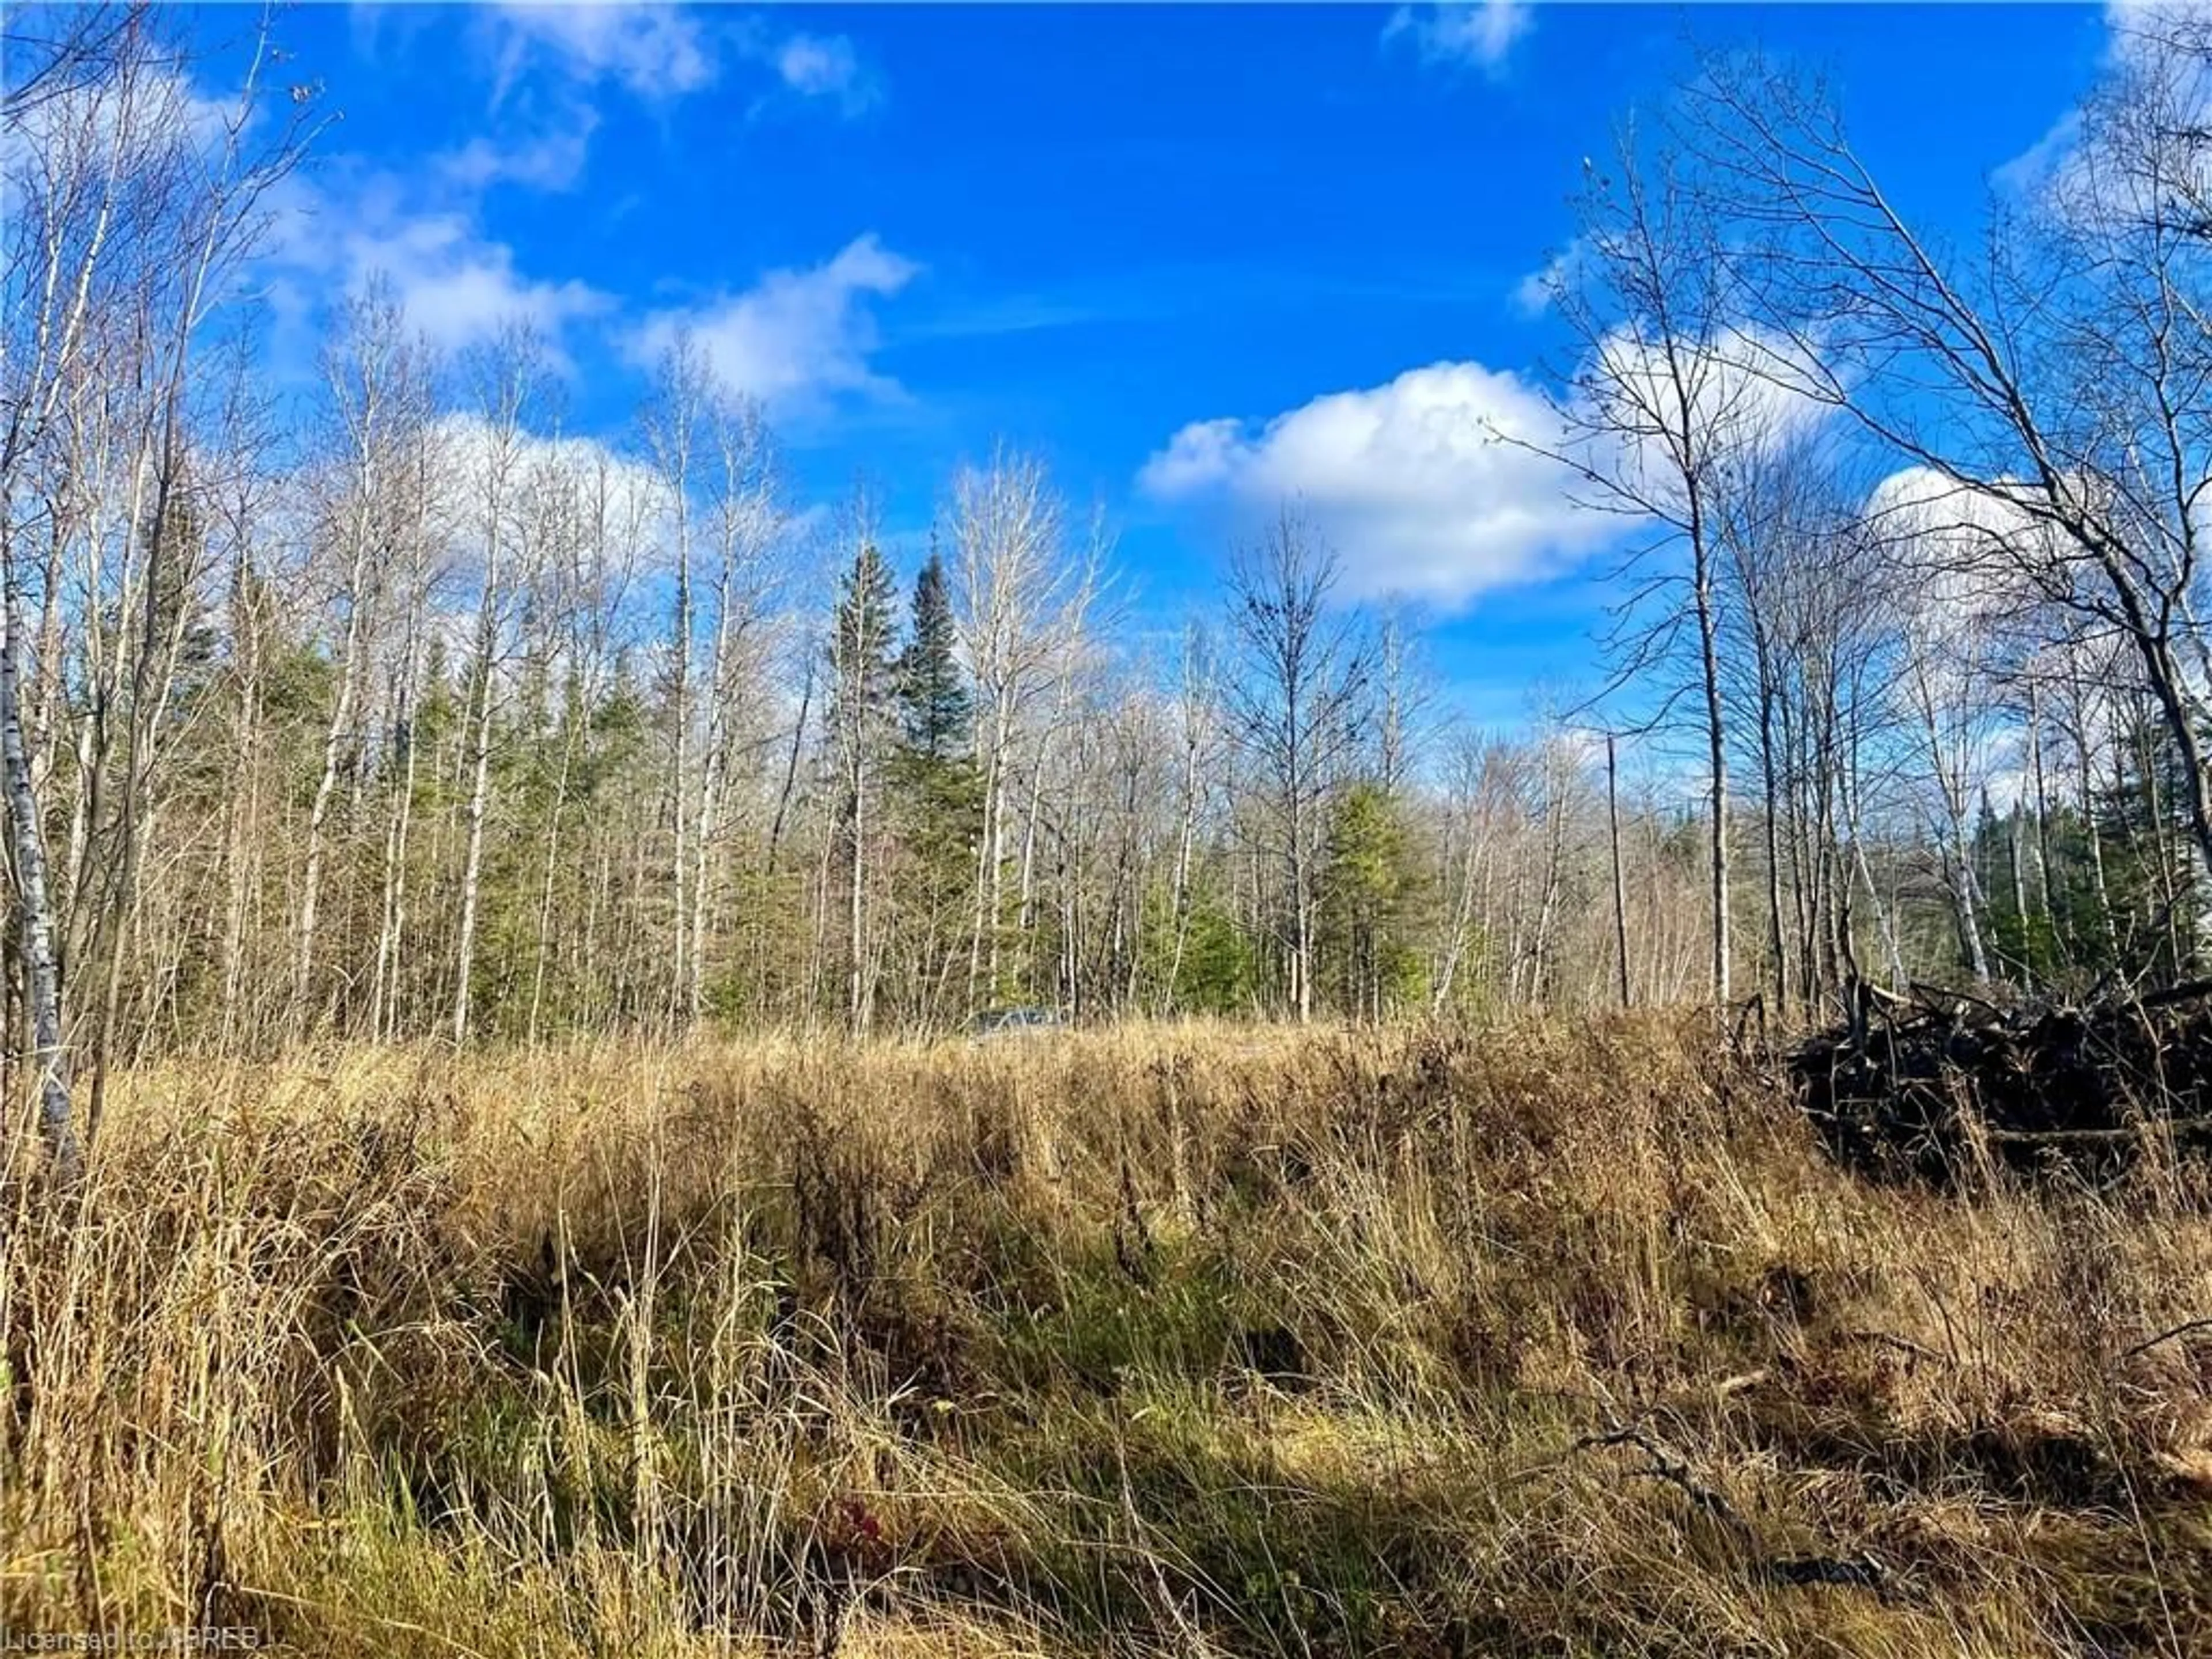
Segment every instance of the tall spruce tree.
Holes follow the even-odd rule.
[[[932,763],[962,757],[968,754],[973,736],[973,698],[956,653],[956,627],[940,554],[934,548],[917,574],[911,601],[911,634],[899,662],[898,690],[904,744],[911,754]]]
[[[974,702],[966,672],[957,653],[957,632],[942,559],[933,546],[912,589],[909,637],[896,666],[900,744],[892,765],[906,855],[902,887],[902,933],[915,952],[910,976],[920,1018],[934,1022],[948,1013],[981,817],[982,782],[974,754]]]
[[[872,745],[879,747],[891,715],[903,653],[894,654],[896,590],[890,568],[872,539],[863,542],[840,581],[835,623],[830,646],[831,679],[830,709],[835,734],[841,748],[865,735]]]

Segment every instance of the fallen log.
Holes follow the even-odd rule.
[[[1984,1131],[1986,1139],[1993,1145],[2024,1147],[2112,1146],[2141,1142],[2145,1137],[2169,1136],[2179,1145],[2212,1133],[2212,1118],[2150,1121],[2126,1127],[2017,1131],[1993,1128]]]

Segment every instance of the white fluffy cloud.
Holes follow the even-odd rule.
[[[1598,359],[1581,377],[1575,418],[1565,420],[1541,388],[1514,373],[1450,361],[1407,372],[1383,386],[1326,395],[1257,426],[1231,418],[1185,425],[1140,471],[1139,485],[1158,500],[1220,503],[1246,520],[1294,498],[1306,506],[1344,554],[1349,587],[1359,597],[1396,595],[1457,607],[1489,591],[1553,574],[1616,540],[1638,515],[1589,476],[1620,480],[1628,495],[1661,513],[1668,510],[1669,471],[1654,431],[1643,434],[1637,410],[1666,408],[1657,352],[1633,330],[1619,329],[1601,342]],[[1757,450],[1800,436],[1829,411],[1790,384],[1811,379],[1795,368],[1787,344],[1756,329],[1729,329],[1692,360],[1692,399],[1699,428]],[[1604,418],[1590,405],[1606,391],[1622,406]]]
[[[1405,37],[1412,41],[1424,62],[1433,64],[1473,66],[1493,76],[1501,72],[1514,46],[1533,27],[1532,8],[1523,0],[1445,0],[1440,3],[1399,6],[1386,26],[1383,37],[1386,41]]]
[[[880,340],[872,302],[899,293],[921,268],[886,247],[872,234],[860,237],[821,265],[770,271],[750,289],[692,308],[657,313],[630,340],[633,357],[649,364],[684,330],[689,330],[720,378],[732,389],[749,394],[785,414],[807,412],[841,395],[896,396],[896,382],[875,372],[869,362]]]
[[[878,101],[882,92],[877,78],[865,68],[851,40],[844,35],[822,35],[797,32],[779,37],[755,32],[747,52],[773,68],[784,92],[795,99],[833,105],[847,118],[859,115]]]
[[[1914,720],[1939,720],[1947,727],[1951,763],[2001,799],[2018,793],[2018,774],[1995,769],[1988,744],[1990,707],[1984,684],[1995,642],[2034,599],[2039,567],[2054,567],[2057,553],[2051,532],[2007,495],[2014,483],[2001,478],[1988,485],[1965,484],[1928,467],[1911,466],[1886,476],[1870,492],[1863,508],[1868,525],[1880,538],[1887,571],[1886,596],[1906,653],[1897,692]]]
[[[356,230],[345,238],[348,260],[360,275],[380,268],[392,277],[410,322],[436,344],[453,350],[490,336],[511,321],[532,325],[550,339],[557,339],[568,322],[605,310],[609,301],[587,285],[574,280],[556,282],[531,278],[518,270],[512,250],[503,243],[481,238],[458,216],[435,215],[407,222],[386,236]]]
[[[2194,135],[2212,121],[2212,64],[2206,64],[2202,47],[2212,30],[2212,8],[2201,0],[2108,0],[2102,11],[2106,32],[2102,69],[2136,82],[2136,95],[2154,100],[2175,149],[2166,162],[2176,178],[2194,177],[2192,197],[2200,199],[2205,186],[2196,162]],[[2090,169],[2082,151],[2087,127],[2081,107],[2064,111],[2029,149],[1993,169],[1992,180],[2003,192],[2024,198],[2043,197],[2063,214],[2087,225],[2114,212],[2128,225],[2146,210],[2138,193],[2144,182],[2126,168]]]
[[[641,98],[661,100],[699,90],[714,81],[720,70],[714,40],[696,15],[665,4],[558,3],[546,0],[539,3],[502,3],[490,13],[500,29],[499,87],[502,94],[532,64],[547,64],[583,82],[613,82]]]
[[[1559,446],[1559,422],[1540,392],[1511,373],[1450,361],[1407,372],[1383,386],[1327,395],[1256,427],[1229,418],[1186,425],[1142,469],[1139,485],[1161,500],[1221,502],[1243,515],[1266,513],[1285,499],[1299,499],[1343,555],[1347,589],[1355,597],[1403,596],[1455,608],[1489,591],[1544,577],[1595,551],[1617,533],[1620,520],[1577,504],[1571,470],[1534,451]]]
[[[1680,475],[1671,453],[1681,404],[1686,403],[1689,427],[1701,447],[1740,453],[1771,453],[1805,435],[1832,412],[1832,404],[1814,393],[1825,383],[1816,367],[1789,340],[1757,326],[1722,328],[1701,349],[1669,351],[1635,326],[1616,327],[1600,341],[1595,362],[1580,376],[1580,399],[1595,431],[1620,434],[1622,453],[1593,467],[1622,483],[1627,492],[1663,513],[1679,510]]]
[[[459,209],[411,210],[404,184],[380,174],[351,185],[342,180],[326,188],[295,174],[272,200],[278,231],[265,255],[277,304],[305,319],[334,292],[356,292],[379,274],[388,279],[410,325],[442,349],[458,350],[489,337],[509,322],[532,325],[560,359],[560,339],[569,323],[606,312],[611,299],[582,283],[536,277],[522,270],[510,246],[483,234],[471,214]]]
[[[858,75],[857,62],[849,40],[844,37],[817,37],[799,33],[789,37],[778,49],[775,60],[779,72],[787,86],[805,95],[830,95],[842,93],[850,87]]]
[[[648,104],[665,105],[720,82],[726,59],[757,65],[773,76],[774,89],[754,102],[755,114],[781,103],[832,106],[847,118],[858,115],[880,100],[881,87],[848,36],[775,29],[760,16],[725,19],[648,3],[507,3],[486,9],[483,27],[496,65],[493,103],[503,136],[480,135],[438,160],[446,178],[471,191],[503,183],[544,190],[571,189],[583,174],[592,137],[601,121],[594,101],[605,88],[614,87]]]
[[[512,184],[531,189],[556,191],[569,190],[580,180],[586,167],[590,141],[599,123],[596,112],[580,103],[561,110],[557,126],[506,145],[482,134],[438,160],[442,172],[460,190],[475,193],[495,184]]]
[[[847,116],[857,115],[879,100],[881,88],[848,36],[778,29],[760,15],[730,18],[659,4],[607,3],[580,0],[574,3],[518,3],[512,0],[491,9],[497,67],[495,104],[534,70],[547,70],[580,88],[612,84],[646,101],[668,102],[718,82],[726,58],[763,66],[775,76],[776,97],[830,105]]]
[[[1914,630],[1933,636],[1971,636],[2019,610],[2033,594],[2036,572],[2055,570],[2063,559],[2051,531],[2007,494],[2014,486],[2001,479],[1990,485],[1964,484],[1929,468],[1911,465],[1887,476],[1869,492],[1864,515],[1900,578],[1899,599]]]
[[[507,456],[508,489],[526,496],[544,489],[574,489],[573,509],[580,514],[603,511],[616,541],[645,573],[666,568],[674,556],[668,532],[668,492],[652,467],[596,439],[523,431]],[[482,574],[484,548],[481,513],[497,443],[489,427],[477,413],[447,413],[437,422],[439,467],[451,517],[451,573],[459,594],[470,595]]]

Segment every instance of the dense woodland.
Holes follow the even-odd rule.
[[[800,500],[762,410],[675,340],[623,431],[569,431],[558,354],[520,329],[441,362],[380,287],[331,299],[313,377],[272,376],[255,264],[343,89],[290,86],[266,50],[239,85],[216,88],[179,14],[27,8],[6,21],[4,368],[0,368],[0,764],[7,787],[9,1086],[62,1124],[94,1113],[109,1068],[159,1051],[250,1054],[317,1040],[499,1040],[761,1022],[882,1031],[949,1026],[993,1006],[1037,1002],[1082,1018],[1195,1012],[1322,1018],[1714,997],[1802,1008],[1851,975],[2057,986],[2186,975],[2203,954],[2199,873],[2212,852],[2199,502],[2211,473],[2212,33],[2144,12],[2043,177],[1994,193],[1985,240],[1938,246],[1881,190],[1819,84],[1750,53],[1720,56],[1584,170],[1552,300],[1581,343],[1553,373],[1555,428],[1490,434],[1550,457],[1566,489],[1620,516],[1611,632],[1551,717],[1507,733],[1474,730],[1439,690],[1416,615],[1351,604],[1343,576],[1357,560],[1295,502],[1220,560],[1218,604],[1162,618],[1117,568],[1111,525],[1019,447],[951,458],[927,547],[888,545],[872,495]]]

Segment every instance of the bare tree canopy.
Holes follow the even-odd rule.
[[[366,272],[318,315],[310,382],[270,386],[258,258],[321,116],[316,88],[271,86],[274,18],[246,33],[218,97],[180,13],[131,6],[9,14],[0,757],[7,815],[10,1145],[76,1159],[113,1066],[173,1051],[240,1054],[327,1040],[478,1042],[756,1022],[878,1031],[951,1025],[996,1009],[1374,1018],[1526,1005],[1762,998],[1800,1010],[1859,976],[2063,986],[2201,972],[2212,832],[2201,529],[2212,459],[2212,337],[2204,328],[2212,36],[2190,16],[2134,16],[2046,177],[2000,204],[1970,250],[1917,227],[1864,162],[1826,89],[1755,52],[1719,54],[1583,167],[1573,245],[1546,286],[1561,356],[1492,428],[1439,434],[1439,456],[1504,455],[1557,484],[1609,610],[1596,685],[1522,688],[1559,712],[1483,730],[1423,613],[1286,474],[1201,550],[1212,573],[1160,606],[1121,571],[1111,514],[1076,501],[1041,454],[1008,442],[942,471],[933,500],[809,501],[720,336],[656,328],[635,419],[580,429],[560,340],[521,326],[452,354],[421,337],[395,282]]]

